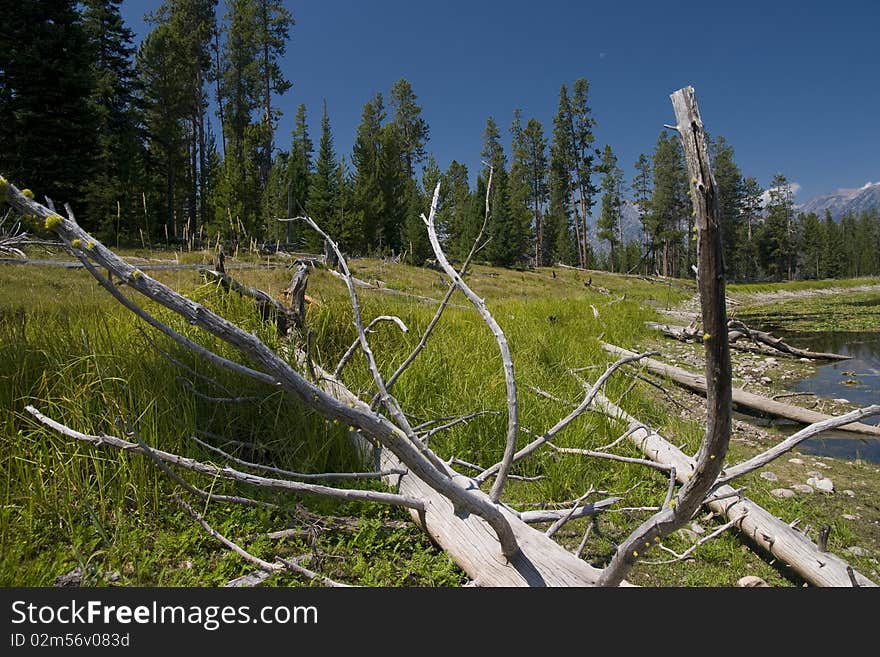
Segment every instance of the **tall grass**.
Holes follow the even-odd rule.
[[[349,450],[344,428],[332,425],[285,395],[204,364],[154,332],[148,333],[160,348],[214,382],[210,383],[169,362],[141,333],[141,325],[82,272],[48,268],[0,268],[0,473],[4,482],[0,515],[0,584],[46,585],[78,564],[92,584],[157,585],[219,584],[248,570],[203,533],[169,499],[176,487],[144,457],[84,446],[58,436],[34,422],[22,409],[29,403],[81,432],[121,434],[128,422],[148,445],[206,460],[218,458],[189,439],[199,430],[253,445],[249,450],[224,444],[240,456],[297,471],[322,472],[361,468]],[[469,283],[487,302],[509,339],[519,382],[521,426],[542,433],[570,410],[565,401],[550,400],[531,389],[536,387],[562,400],[577,401],[610,361],[599,339],[634,348],[651,343],[643,322],[695,293],[692,282],[656,283],[639,278],[559,269],[521,272],[475,267]],[[248,490],[247,495],[281,504],[281,510],[199,505],[218,530],[236,538],[303,522],[302,507],[326,516],[357,516],[359,530],[313,521],[312,530],[282,545],[262,539],[250,541],[250,550],[269,558],[281,551],[317,554],[322,571],[346,581],[371,585],[455,585],[464,575],[415,528],[391,526],[385,521],[407,519],[405,513],[376,506],[307,498],[291,499]],[[392,389],[414,422],[486,410],[500,413],[476,417],[434,437],[430,445],[440,454],[488,467],[502,457],[506,424],[504,379],[497,345],[477,314],[459,293],[419,358]],[[543,452],[514,466],[515,473],[540,480],[511,482],[508,497],[513,506],[551,506],[572,501],[592,486],[602,495],[629,492],[628,502],[658,504],[667,488],[664,477],[640,467]],[[312,356],[330,371],[356,336],[347,294],[338,280],[319,270],[310,277],[308,323],[315,335]],[[360,290],[364,318],[395,313],[410,329],[405,334],[392,324],[380,324],[370,338],[382,372],[388,377],[414,348],[436,308],[411,297]],[[604,393],[688,449],[695,449],[702,435],[700,424],[669,415],[648,386],[622,373],[609,380]],[[259,322],[250,302],[202,283],[194,271],[156,272],[157,277],[259,335],[271,347],[276,341],[272,328]],[[353,262],[354,275],[389,288],[439,298],[446,285],[436,272],[372,260]],[[596,448],[618,437],[625,428],[597,413],[586,413],[557,438],[559,445]],[[595,535],[584,556],[599,565],[645,512],[613,512],[595,521]],[[289,270],[240,271],[241,280],[276,294],[289,283]],[[369,398],[373,382],[361,354],[342,373],[347,386]],[[709,564],[698,573],[672,566],[667,577],[695,584],[723,580],[726,566]],[[147,306],[166,322],[233,359],[239,355],[159,308]],[[193,388],[209,396],[257,396],[256,403],[221,404],[198,397]],[[560,536],[576,545],[589,520],[574,522]],[[222,492],[245,492],[226,483],[198,480],[198,485]],[[291,576],[273,579],[274,584],[303,583]],[[729,563],[732,542],[720,541]],[[635,448],[622,446],[621,453],[637,455]]]

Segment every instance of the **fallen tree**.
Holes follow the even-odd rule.
[[[219,367],[225,367],[299,400],[328,420],[349,425],[354,449],[372,459],[372,470],[347,476],[381,477],[394,491],[359,491],[309,482],[307,478],[335,479],[344,473],[282,473],[268,477],[244,474],[228,465],[222,468],[149,447],[130,430],[136,441],[110,436],[89,436],[49,418],[33,406],[28,409],[36,419],[69,438],[144,454],[188,491],[209,501],[261,503],[244,497],[215,495],[180,480],[169,465],[208,476],[300,495],[317,495],[390,504],[408,509],[412,516],[478,585],[487,586],[619,586],[649,549],[686,524],[716,490],[726,456],[731,430],[731,378],[717,189],[711,172],[705,136],[692,88],[687,87],[671,95],[691,181],[691,192],[696,218],[701,312],[707,332],[715,338],[706,341],[707,417],[705,435],[683,478],[670,466],[668,490],[658,510],[623,539],[602,569],[592,566],[551,538],[564,523],[608,508],[614,500],[586,504],[592,486],[569,510],[517,511],[504,498],[513,464],[547,445],[590,407],[604,382],[624,364],[645,358],[647,354],[623,355],[590,387],[576,408],[522,448],[517,449],[523,427],[519,427],[517,382],[506,337],[484,301],[469,288],[464,276],[471,258],[456,272],[444,255],[434,225],[440,188],[438,183],[428,216],[422,215],[437,261],[450,280],[449,289],[417,347],[392,376],[384,378],[376,362],[358,299],[357,283],[336,243],[309,217],[301,218],[323,237],[349,293],[357,336],[357,348],[366,359],[373,382],[372,388],[358,396],[339,379],[344,361],[333,372],[310,359],[306,335],[286,325],[280,352],[202,304],[185,297],[116,255],[78,225],[69,206],[62,217],[48,199],[44,206],[23,195],[14,185],[1,181],[5,197],[19,213],[37,216],[110,294],[149,325]],[[502,459],[473,477],[462,475],[428,445],[427,432],[414,427],[392,391],[393,383],[419,354],[457,289],[463,293],[496,339],[507,391],[507,428]],[[234,361],[175,331],[136,303],[110,276],[130,290],[160,305],[237,350],[249,363]],[[203,529],[267,573],[287,568],[305,574],[299,561],[278,559],[272,563],[253,557],[191,513]],[[220,276],[221,286],[251,297],[273,312],[266,318],[281,323],[272,297]],[[484,227],[489,215],[491,172],[487,185]],[[544,533],[528,523],[552,521],[552,526]],[[310,570],[316,580],[337,584]],[[470,253],[478,251],[482,230]],[[488,494],[479,487],[492,480]]]
[[[808,425],[828,420],[832,417],[815,411],[787,404],[740,389],[735,387],[732,391],[732,402],[738,406],[772,416],[786,419]],[[704,376],[652,359],[643,359],[643,363],[650,372],[667,378],[685,388],[706,395],[708,386]],[[851,422],[838,427],[839,430],[873,436],[880,436],[880,427],[857,422]],[[635,356],[635,352],[613,345],[602,343],[603,348],[610,353],[620,356]]]
[[[728,320],[728,338],[733,348],[753,349],[764,353],[816,360],[831,360],[838,361],[851,359],[851,356],[827,352],[816,352],[794,347],[768,333],[753,329],[738,320]],[[704,332],[695,322],[688,326],[680,326],[650,322],[646,322],[647,327],[661,332],[668,337],[681,341],[702,343]],[[737,341],[745,337],[752,341],[752,345],[743,345]]]

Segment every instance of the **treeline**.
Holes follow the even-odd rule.
[[[299,104],[289,138],[279,138],[280,103],[292,86],[280,67],[295,20],[282,2],[261,0],[166,0],[148,19],[152,29],[137,49],[119,11],[120,0],[3,0],[0,39],[0,170],[16,183],[74,206],[81,224],[113,243],[147,243],[221,239],[233,242],[283,242],[286,248],[321,251],[320,239],[298,222],[279,223],[276,219],[308,213],[352,255],[397,255],[419,265],[432,255],[420,214],[428,209],[435,184],[441,183],[437,228],[451,259],[465,258],[486,221],[478,259],[502,266],[544,266],[558,263],[617,271],[691,277],[696,260],[694,224],[682,154],[676,135],[662,130],[652,152],[639,155],[628,178],[611,146],[598,144],[587,79],[561,85],[555,115],[549,128],[515,110],[505,129],[488,116],[482,140],[480,171],[473,172],[456,160],[443,171],[429,151],[430,130],[409,80],[401,79],[366,101],[351,154],[337,154],[327,104],[321,106],[317,146],[310,132],[310,109]],[[841,221],[796,214],[791,189],[784,176],[777,175],[766,191],[737,167],[732,146],[720,135],[711,140],[711,155],[720,192],[726,267],[732,281],[879,274],[877,213]]]

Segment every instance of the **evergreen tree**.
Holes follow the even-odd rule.
[[[184,174],[189,162],[187,144],[181,118],[185,112],[184,91],[179,81],[183,75],[179,60],[174,54],[172,30],[167,23],[160,23],[143,39],[137,54],[137,64],[144,96],[144,124],[146,132],[149,177],[147,181],[146,204],[156,218],[152,225],[164,239],[182,238],[187,208],[188,185]]]
[[[514,113],[514,118],[510,130],[512,138],[512,159],[509,174],[507,178],[507,197],[508,205],[507,214],[508,224],[505,237],[510,255],[510,264],[522,262],[532,249],[533,238],[532,227],[533,212],[532,183],[532,170],[529,162],[530,154],[521,120],[521,113],[518,108]]]
[[[361,121],[358,127],[352,154],[352,162],[355,169],[353,188],[353,210],[358,219],[363,240],[357,246],[363,252],[379,243],[380,227],[385,210],[384,196],[381,192],[381,156],[382,123],[386,117],[382,95],[378,93],[364,105]]]
[[[291,88],[291,83],[282,73],[279,62],[285,53],[290,30],[296,24],[292,15],[282,2],[266,0],[257,0],[256,23],[254,33],[259,48],[258,65],[262,111],[260,124],[261,141],[259,155],[261,184],[266,184],[268,168],[272,160],[273,148],[273,137],[281,111],[272,105],[273,95],[281,96]]]
[[[287,168],[286,177],[290,216],[294,216],[304,212],[308,213],[309,204],[308,197],[312,169],[313,145],[309,135],[306,108],[305,104],[299,104],[294,121],[294,127],[292,132],[290,153],[287,160]],[[304,238],[303,226],[297,222],[287,222],[286,227],[286,240],[290,242],[294,241],[298,243]]]
[[[593,132],[596,123],[592,116],[592,112],[588,104],[589,83],[586,79],[580,78],[573,84],[570,108],[570,120],[573,173],[573,187],[577,192],[578,198],[576,218],[579,214],[581,225],[581,241],[580,252],[583,267],[589,267],[592,250],[588,236],[587,217],[592,214],[593,198],[597,190],[592,181],[594,170],[594,155],[593,144],[595,140]]]
[[[760,266],[759,261],[758,245],[756,237],[759,225],[763,217],[763,190],[755,178],[750,176],[744,179],[742,190],[741,205],[742,219],[740,225],[740,235],[736,242],[737,252],[734,257],[740,277],[744,280],[755,280],[759,275]]]
[[[800,214],[797,221],[801,222],[803,238],[800,269],[804,278],[809,279],[818,279],[823,277],[823,258],[824,228],[822,223],[815,213]]]
[[[437,230],[445,251],[450,259],[463,260],[468,254],[479,229],[474,220],[473,205],[480,203],[474,200],[470,192],[468,169],[465,165],[453,160],[443,175],[441,182],[441,190],[442,202],[436,218]]]
[[[166,0],[149,19],[153,24],[165,26],[167,31],[162,41],[169,50],[164,55],[176,72],[171,81],[176,87],[178,120],[182,134],[181,138],[186,152],[186,165],[178,173],[184,180],[186,199],[185,220],[181,219],[189,235],[194,235],[200,225],[207,220],[208,188],[208,155],[213,145],[206,143],[208,133],[206,115],[208,104],[207,83],[212,73],[211,45],[216,28],[216,0]]]
[[[76,209],[86,207],[87,185],[95,172],[97,145],[97,120],[91,103],[94,87],[91,46],[76,4],[73,0],[20,0],[4,7],[0,16],[0,173],[18,185],[32,189],[39,199],[49,195],[57,204],[68,202]],[[91,230],[97,227],[100,217],[90,217],[83,210],[76,215],[84,227]]]
[[[428,216],[435,188],[441,177],[441,171],[432,154],[423,170],[421,189],[408,184],[409,192],[412,196],[403,226],[403,247],[406,251],[408,261],[416,265],[422,265],[429,258],[433,257],[433,250],[430,244],[426,227],[421,217],[422,214]],[[441,187],[441,195],[438,213],[442,207],[442,199],[446,191]],[[435,214],[435,228],[437,222]]]
[[[597,237],[609,242],[609,252],[608,263],[610,271],[621,271],[623,266],[621,249],[623,245],[622,226],[622,210],[623,202],[622,195],[623,171],[618,167],[616,158],[610,145],[605,145],[599,169],[602,173],[601,186],[603,193],[601,203],[601,212],[597,225]]]
[[[823,225],[824,230],[823,255],[824,264],[823,278],[839,278],[843,276],[846,268],[843,234],[840,227],[833,219],[829,210],[826,209]]]
[[[570,106],[566,85],[561,86],[558,110],[553,121],[553,135],[550,150],[549,185],[549,219],[546,224],[554,226],[553,235],[555,239],[553,244],[547,244],[546,250],[551,254],[551,262],[558,262],[571,265],[580,264],[578,258],[580,238],[579,223],[573,220],[572,213],[573,208],[570,201],[573,195],[571,176],[573,160],[570,124]]]
[[[647,216],[650,211],[650,203],[652,192],[652,174],[651,163],[647,155],[642,152],[634,165],[635,173],[631,186],[635,205],[639,215],[639,219],[642,224],[642,241],[643,245],[647,243],[647,231],[646,226],[647,220]]]
[[[766,218],[761,228],[759,253],[762,265],[767,273],[776,280],[793,280],[794,272],[795,237],[794,226],[793,193],[786,177],[779,173],[774,176],[769,192],[769,200],[766,212]]]
[[[681,276],[687,265],[686,258],[687,250],[682,243],[686,233],[685,224],[686,218],[691,216],[690,205],[687,197],[688,183],[682,154],[677,138],[669,137],[664,130],[660,133],[653,157],[653,187],[651,201],[651,212],[647,216],[648,222],[646,228],[651,252],[654,254],[654,264],[664,276]]]
[[[311,177],[308,195],[309,204],[308,211],[311,217],[342,249],[348,251],[357,245],[357,236],[343,234],[337,210],[339,173],[327,108],[325,100],[322,108],[321,131],[317,160],[314,173]],[[305,247],[312,252],[323,252],[323,239],[316,233],[310,229],[306,234]]]
[[[380,156],[379,161],[380,189],[384,199],[385,212],[381,219],[379,241],[376,246],[381,253],[399,254],[403,249],[403,231],[406,219],[411,208],[418,205],[417,198],[418,189],[415,181],[407,172],[400,134],[392,123],[383,126],[380,141]]]
[[[742,267],[738,260],[737,256],[741,251],[738,241],[742,233],[743,213],[743,197],[744,191],[742,174],[735,162],[733,148],[722,135],[711,141],[711,153],[713,172],[718,190],[723,253],[726,277],[730,280],[742,278]]]
[[[104,236],[115,235],[119,244],[120,231],[129,234],[138,225],[145,172],[143,137],[140,126],[142,120],[137,104],[137,81],[134,65],[133,33],[124,24],[119,7],[121,0],[88,0],[84,3],[83,22],[92,52],[93,86],[90,103],[97,126],[97,139],[93,172],[86,186],[87,202],[85,215],[89,216]]]
[[[417,98],[409,82],[405,79],[400,79],[391,88],[389,95],[390,106],[393,111],[392,121],[400,151],[406,166],[405,172],[408,177],[413,177],[415,170],[415,166],[423,161],[425,156],[425,146],[429,138],[429,127],[421,115],[422,109],[416,102]]]
[[[555,224],[545,225],[545,212],[549,195],[547,146],[542,124],[534,118],[530,118],[522,135],[523,163],[528,178],[529,192],[529,202],[535,246],[535,266],[546,266],[551,263],[552,247],[555,242]]]
[[[492,176],[489,194],[489,219],[486,230],[489,241],[485,250],[485,256],[491,263],[501,266],[511,266],[523,255],[517,251],[519,244],[509,238],[512,226],[508,193],[508,176],[506,159],[500,139],[500,132],[494,119],[490,116],[487,120],[483,138],[483,148],[480,154],[487,166],[481,174],[483,190],[488,186],[490,168]]]

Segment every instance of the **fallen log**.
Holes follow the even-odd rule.
[[[812,359],[827,360],[848,360],[852,358],[846,355],[824,352],[815,352],[794,347],[766,332],[755,330],[736,320],[731,320],[728,324],[730,331],[729,335],[738,337],[742,335],[758,343],[767,345],[781,352],[790,354],[797,357],[803,357]]]
[[[738,496],[732,486],[722,485],[708,498],[725,498],[706,502],[706,506],[714,512],[736,521],[734,525],[740,532],[772,556],[788,566],[812,585],[827,587],[849,587],[854,585],[848,572],[852,572],[859,586],[876,587],[875,583],[852,569],[846,562],[832,553],[822,551],[807,537],[747,498]],[[678,481],[682,483],[686,482],[694,468],[695,461],[655,432],[647,429],[644,425],[599,393],[593,403],[609,416],[623,420],[631,431],[627,438],[634,444],[651,460],[674,467]]]
[[[764,414],[787,419],[807,425],[829,419],[831,416],[814,411],[783,403],[735,387],[732,391],[732,398],[734,405],[747,408]],[[704,395],[706,394],[706,382],[704,376],[649,358],[643,358],[640,362],[644,363],[648,370],[655,374],[667,377],[681,386]],[[880,437],[880,427],[861,423],[855,422],[841,426],[838,430]],[[635,353],[617,346],[605,343],[601,343],[605,350],[619,356],[635,356]]]
[[[702,343],[702,336],[690,331],[690,327],[652,322],[645,322],[646,327],[652,330],[658,331],[667,337],[688,343]],[[785,356],[795,358],[790,354],[785,354],[773,349],[751,344],[747,345],[738,343],[730,340],[729,345],[731,349],[753,353],[757,353],[770,356]]]
[[[827,352],[816,352],[791,346],[782,340],[768,333],[755,330],[738,321],[732,320],[728,323],[728,339],[732,348],[757,351],[774,355],[782,355],[797,358],[807,358],[813,360],[850,360],[851,356]],[[658,330],[667,336],[682,341],[703,342],[703,331],[699,328],[694,329],[689,326],[670,325],[652,322],[646,322],[646,326],[654,330]],[[757,348],[738,344],[737,341],[745,337],[753,341]]]

